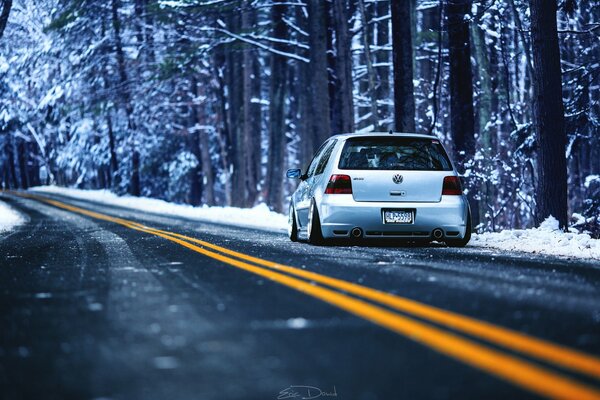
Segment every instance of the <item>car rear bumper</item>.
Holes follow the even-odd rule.
[[[452,239],[460,239],[464,237],[467,222],[468,204],[464,196],[442,196],[441,202],[356,202],[351,195],[337,195],[323,195],[319,212],[323,236],[327,238],[336,238],[350,237],[353,228],[360,228],[365,238],[392,238],[423,239],[432,238],[432,232],[436,229],[442,229],[445,238]],[[382,212],[383,209],[407,209],[414,210],[414,219],[412,224],[384,224]]]

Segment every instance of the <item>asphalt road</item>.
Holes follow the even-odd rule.
[[[559,397],[568,398],[600,398],[600,267],[597,262],[513,254],[483,249],[451,249],[440,246],[315,246],[289,242],[284,234],[190,221],[55,196],[56,204],[3,192],[0,197],[29,219],[14,232],[0,235],[0,398],[5,399],[235,399],[320,398],[343,399],[501,399]]]

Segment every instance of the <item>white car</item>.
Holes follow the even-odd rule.
[[[301,182],[291,197],[288,232],[291,241],[302,239],[314,244],[319,244],[328,239],[341,238],[365,239],[390,238],[417,240],[442,241],[451,246],[463,247],[471,238],[471,221],[469,204],[461,189],[460,179],[443,146],[435,136],[390,132],[386,133],[346,134],[332,136],[319,149],[304,174],[300,169],[287,170],[287,178],[299,178]]]

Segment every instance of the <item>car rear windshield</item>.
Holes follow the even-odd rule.
[[[418,170],[439,171],[452,170],[452,166],[444,149],[437,139],[399,137],[378,137],[374,138],[353,138],[346,140],[339,163],[339,169],[364,170]]]

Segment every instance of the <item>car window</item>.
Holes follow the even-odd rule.
[[[321,155],[329,142],[330,141],[325,141],[319,148],[315,154],[308,167],[306,173],[307,177],[311,177],[314,173]]]
[[[342,153],[339,164],[339,169],[368,170],[420,170],[437,171],[452,170],[451,164],[445,151],[438,139],[399,137],[376,137],[374,138],[353,138],[346,141]]]
[[[319,175],[323,173],[331,156],[337,140],[332,140],[330,144],[325,148],[317,164],[317,166],[314,173],[315,175]]]

